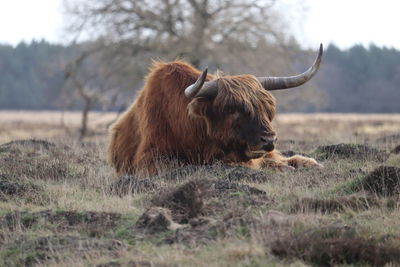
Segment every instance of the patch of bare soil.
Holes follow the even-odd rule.
[[[400,263],[400,244],[399,239],[393,239],[383,238],[379,239],[373,238],[366,238],[359,236],[353,228],[344,226],[333,226],[335,225],[316,229],[307,230],[302,232],[294,232],[287,233],[279,237],[270,243],[270,249],[271,253],[281,258],[296,259],[300,259],[318,266],[333,266],[339,264],[369,264],[375,266],[382,266],[388,263]]]
[[[348,209],[358,211],[366,210],[372,207],[380,207],[381,205],[380,201],[374,197],[366,196],[348,196],[344,197],[339,197],[331,199],[326,199],[306,198],[298,199],[290,208],[290,212],[294,213],[303,212],[301,213],[312,212],[329,213],[338,212],[342,212]]]
[[[389,166],[380,166],[364,177],[354,185],[354,190],[364,190],[373,194],[380,196],[392,196],[399,195],[400,191],[400,168]]]
[[[33,182],[14,181],[6,175],[0,175],[0,201],[7,201],[11,200],[19,202],[23,201],[33,203],[39,205],[43,205],[47,203],[48,199],[46,194],[42,187],[41,187],[32,183]]]
[[[110,230],[120,222],[121,215],[116,213],[96,212],[86,212],[64,211],[53,211],[47,210],[33,213],[27,212],[13,212],[0,217],[0,227],[12,231],[19,229],[25,230],[24,229],[36,227],[43,227],[52,230],[56,232],[76,231],[89,236],[102,236],[105,232]]]
[[[371,159],[381,161],[383,161],[387,159],[389,155],[384,151],[379,150],[374,148],[370,148],[369,146],[358,144],[345,144],[341,143],[343,144],[331,145],[319,146],[313,153],[317,159],[322,160],[333,158],[341,158],[346,159],[350,158],[361,159]]]
[[[112,257],[117,257],[120,251],[124,249],[125,245],[121,242],[117,240],[110,240],[89,238],[66,235],[55,235],[53,236],[45,236],[32,239],[25,237],[23,237],[13,243],[7,245],[2,248],[3,254],[4,256],[2,260],[6,265],[11,264],[15,264],[23,266],[32,266],[41,265],[48,260],[55,260],[58,262],[62,262],[64,256],[70,259],[73,257],[79,257],[83,258],[92,257],[96,255],[108,255]]]

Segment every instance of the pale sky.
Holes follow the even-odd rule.
[[[302,44],[308,47],[317,46],[320,42],[327,44],[332,42],[341,47],[345,48],[357,43],[368,45],[372,42],[380,46],[396,47],[400,50],[400,0],[304,0],[306,4],[306,10],[305,21],[295,28],[297,31],[296,35]],[[65,41],[62,31],[62,15],[61,0],[0,0],[0,43],[16,44],[22,40],[27,41],[43,38],[52,42],[61,42]],[[280,0],[286,7],[297,0]],[[291,14],[295,20],[297,10],[292,10]],[[298,19],[303,17],[298,15]]]
[[[39,39],[44,38],[49,41],[54,42],[59,42],[63,40],[61,35],[62,27],[62,23],[61,0],[0,0],[0,43],[16,44],[23,40],[29,42],[33,39]]]
[[[384,46],[400,48],[400,0],[305,0],[309,8],[305,23],[303,32],[304,38],[308,39],[312,44],[321,42],[325,43],[329,43],[333,42],[341,47],[349,47],[356,43],[360,43],[368,46],[372,42],[380,46]]]

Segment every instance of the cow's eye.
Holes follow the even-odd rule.
[[[235,121],[241,117],[240,113],[238,112],[234,112],[230,114],[233,114],[231,115],[232,117]]]
[[[227,107],[226,109],[225,107],[224,113],[229,114],[231,114],[235,112],[235,109],[232,107]]]

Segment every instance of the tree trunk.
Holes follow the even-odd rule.
[[[92,99],[88,98],[85,98],[85,103],[84,107],[82,111],[82,115],[80,133],[80,140],[81,140],[86,136],[88,129],[88,116],[90,109],[91,111],[92,103]]]

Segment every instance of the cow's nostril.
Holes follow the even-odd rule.
[[[268,152],[272,151],[274,150],[274,146],[273,142],[268,142],[270,143],[266,143],[263,147],[263,151],[264,150]]]
[[[276,136],[261,136],[260,139],[261,142],[267,144],[267,143],[271,143],[274,144],[276,142],[277,138]]]

